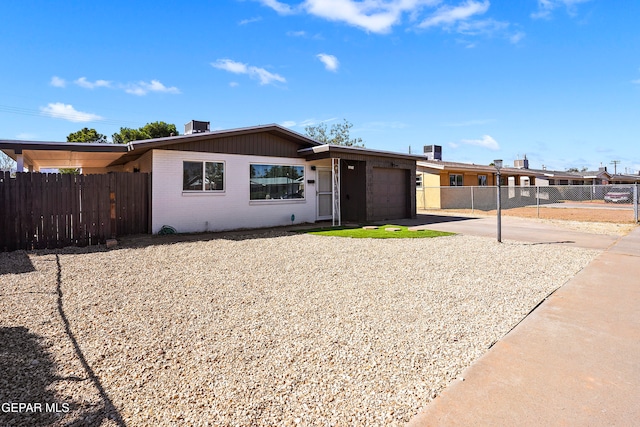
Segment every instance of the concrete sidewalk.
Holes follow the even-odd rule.
[[[625,426],[640,425],[640,228],[636,228],[629,234],[619,239],[565,285],[557,291],[469,368],[407,425],[411,427],[434,426]]]

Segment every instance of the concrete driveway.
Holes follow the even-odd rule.
[[[591,233],[571,230],[551,223],[530,220],[523,218],[502,216],[502,241],[511,240],[528,242],[538,244],[559,244],[597,250],[605,250],[615,243],[620,237],[608,235]],[[475,217],[419,214],[416,219],[398,220],[393,222],[402,225],[415,227],[419,229],[428,229],[451,232],[468,235],[491,237],[496,237],[497,222],[495,217]]]

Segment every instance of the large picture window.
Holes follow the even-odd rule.
[[[220,162],[201,162],[185,161],[183,164],[183,191],[224,191],[224,163]]]
[[[250,167],[250,200],[292,199],[304,199],[304,166],[298,166],[271,165],[263,164],[252,164]]]

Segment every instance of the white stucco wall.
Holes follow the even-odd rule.
[[[291,224],[291,214],[295,215],[295,223],[314,222],[316,218],[316,197],[315,184],[307,184],[306,180],[316,180],[315,172],[310,169],[312,165],[322,163],[313,163],[300,159],[209,153],[162,150],[153,150],[152,161],[152,232],[157,233],[163,225],[173,226],[178,232],[199,232],[277,226]],[[258,164],[298,165],[305,166],[305,199],[293,199],[262,201],[250,201],[250,185],[249,176],[251,163]],[[209,161],[225,163],[224,192],[210,192],[196,193],[183,191],[183,161]]]

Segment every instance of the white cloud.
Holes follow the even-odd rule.
[[[262,20],[262,17],[253,17],[255,18],[250,18],[241,20],[238,24],[241,25],[246,25],[251,23],[258,22]]]
[[[93,89],[97,87],[111,87],[111,82],[104,80],[96,80],[95,82],[91,82],[86,79],[86,77],[82,77],[74,81],[75,84],[81,87],[89,89]]]
[[[330,20],[344,22],[350,25],[375,33],[388,33],[393,25],[397,25],[401,20],[403,13],[415,14],[424,6],[437,4],[441,0],[370,0],[364,1],[342,0],[305,0],[303,7],[310,14]]]
[[[66,81],[63,79],[57,76],[53,76],[51,79],[50,84],[51,86],[63,88],[66,86]]]
[[[280,2],[276,0],[257,0],[264,5],[271,8],[279,14],[284,15],[289,15],[295,13],[295,9],[290,6],[290,5]]]
[[[229,86],[232,87],[237,87],[240,85],[238,84],[240,83],[233,81],[229,83]]]
[[[488,135],[483,135],[481,139],[464,139],[460,141],[463,144],[478,146],[490,149],[495,151],[500,149],[499,145],[495,139]]]
[[[286,79],[280,75],[272,73],[263,68],[252,66],[231,60],[232,59],[220,59],[210,65],[216,68],[236,74],[245,74],[252,78],[259,80],[261,85],[270,84],[276,82],[286,83]]]
[[[333,55],[325,54],[326,53],[321,53],[315,56],[324,64],[326,69],[333,72],[336,72],[339,66],[339,62],[337,58]]]
[[[566,8],[568,15],[575,16],[577,12],[577,5],[581,3],[585,3],[592,0],[538,0],[538,10],[530,15],[532,19],[546,19],[550,18],[554,10],[562,6]]]
[[[525,33],[521,31],[518,31],[510,36],[509,35],[509,40],[512,44],[516,44],[520,42],[526,35]]]
[[[255,0],[283,15],[305,13],[331,21],[340,22],[371,32],[380,34],[389,33],[395,25],[399,25],[405,17],[416,27],[423,29],[438,27],[469,35],[491,35],[498,33],[515,44],[522,39],[524,33],[520,31],[507,33],[510,24],[493,19],[477,20],[478,16],[485,14],[490,8],[490,0],[465,0],[455,5],[449,4],[443,0],[304,0],[292,6],[276,0]],[[556,1],[567,3],[588,1],[590,0],[541,0],[545,2]],[[420,16],[425,9],[430,9],[431,14],[418,23]],[[287,36],[306,36],[303,31],[289,31]]]
[[[450,6],[448,5],[438,8],[434,14],[419,24],[419,28],[427,28],[437,26],[442,26],[449,27],[458,22],[467,20],[476,15],[486,13],[490,5],[489,1],[484,1],[480,2],[471,0],[467,0],[465,3],[459,6]]]
[[[42,114],[49,117],[58,118],[74,122],[88,122],[102,120],[104,117],[91,113],[81,112],[74,109],[72,105],[61,103],[50,103],[45,107],[40,107]]]
[[[168,87],[163,84],[157,80],[152,80],[148,82],[141,81],[137,83],[125,85],[122,86],[126,93],[141,96],[145,95],[150,92],[154,92],[176,94],[181,94],[180,90],[176,87]]]
[[[424,6],[432,6],[437,4],[442,0],[367,0],[363,1],[347,0],[306,0],[295,7],[275,0],[257,0],[264,5],[271,8],[281,15],[290,15],[304,11],[308,13],[328,20],[342,22],[375,33],[388,33],[392,26],[398,24],[402,18],[403,13],[414,14]]]
[[[281,126],[288,128],[295,127],[297,123],[294,121],[285,121],[281,123]]]
[[[233,73],[240,74],[248,74],[248,69],[246,65],[229,59],[219,59],[214,63],[210,63],[213,67]]]
[[[640,85],[640,79],[635,79],[637,80],[632,80],[631,83]]]

